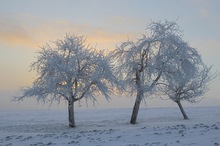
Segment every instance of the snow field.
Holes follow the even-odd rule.
[[[53,145],[60,145],[103,146],[151,146],[155,145],[168,146],[175,146],[192,145],[207,146],[212,145],[216,146],[220,145],[220,107],[200,107],[198,108],[185,108],[190,120],[183,120],[182,116],[178,108],[145,109],[140,109],[138,117],[138,123],[134,125],[129,124],[131,109],[76,109],[76,128],[68,128],[67,111],[63,110],[33,111],[5,111],[0,112],[0,146],[12,145],[21,146],[30,145],[34,146]]]

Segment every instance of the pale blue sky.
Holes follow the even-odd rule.
[[[192,47],[197,48],[206,63],[213,66],[213,71],[220,71],[220,27],[220,1],[218,0],[77,0],[21,0],[17,1],[13,0],[0,0],[0,66],[1,70],[0,77],[0,110],[15,109],[38,109],[45,108],[48,106],[36,105],[29,100],[19,104],[10,102],[10,98],[19,87],[30,85],[34,77],[34,72],[28,72],[30,63],[34,61],[35,52],[43,45],[47,42],[62,38],[67,33],[75,33],[86,36],[88,42],[100,49],[112,49],[119,43],[128,39],[134,40],[142,35],[145,31],[147,24],[151,21],[166,20],[176,20],[184,34],[184,40],[188,42]],[[203,106],[220,105],[220,98],[219,93],[220,80],[219,77],[210,85],[210,90],[205,96],[208,98],[197,104],[186,104],[186,106]],[[120,107],[122,104],[124,108],[133,106],[133,100],[124,98],[120,99],[114,97],[110,103],[100,100],[98,107]],[[147,102],[143,107],[175,106],[173,103],[168,101],[164,102],[154,99]],[[62,104],[59,108],[65,107]]]

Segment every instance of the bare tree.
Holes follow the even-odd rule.
[[[178,49],[173,49],[173,43],[181,37],[180,32],[178,26],[175,22],[171,22],[165,21],[164,23],[160,22],[153,22],[149,25],[147,35],[145,35],[136,42],[128,41],[122,43],[113,53],[113,57],[115,66],[114,71],[118,77],[124,84],[128,92],[132,94],[135,93],[137,94],[131,117],[130,123],[135,125],[137,117],[141,101],[143,100],[144,96],[147,97],[154,93],[156,89],[155,87],[157,83],[160,79],[165,71],[170,67],[175,64],[176,57],[174,56],[178,54]]]
[[[74,35],[68,35],[62,40],[58,40],[52,45],[47,45],[43,47],[38,53],[37,60],[31,65],[31,69],[37,71],[37,79],[34,81],[32,86],[23,88],[21,94],[14,99],[19,101],[27,97],[34,97],[38,101],[42,101],[44,102],[49,101],[51,102],[56,101],[60,102],[61,99],[65,99],[68,103],[69,123],[69,127],[75,127],[74,110],[74,103],[82,99],[82,98],[91,99],[92,101],[96,101],[96,96],[103,95],[108,101],[109,97],[110,99],[109,94],[113,93],[113,89],[116,79],[113,75],[111,67],[109,62],[109,58],[104,55],[103,51],[97,51],[85,44],[85,40],[83,36],[78,36]]]

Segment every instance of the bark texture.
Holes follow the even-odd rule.
[[[136,79],[137,91],[137,95],[135,103],[133,108],[132,115],[130,121],[131,124],[136,124],[136,120],[137,120],[138,113],[140,106],[141,101],[143,97],[143,92],[142,85],[140,77],[141,77],[140,72],[141,71],[136,71]]]
[[[75,127],[75,123],[74,110],[74,104],[73,103],[69,103],[68,109],[69,119],[69,127]]]
[[[176,101],[176,102],[178,105],[182,114],[184,118],[185,119],[189,119],[184,110],[180,101]]]
[[[139,96],[137,96],[134,107],[133,108],[132,115],[130,121],[131,124],[136,124],[137,117],[140,105],[141,101],[141,97]]]

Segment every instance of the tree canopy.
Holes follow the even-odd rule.
[[[85,44],[85,38],[82,36],[78,36],[74,35],[68,35],[62,40],[58,40],[54,42],[53,46],[48,44],[40,49],[37,53],[38,54],[37,59],[31,66],[31,69],[37,71],[37,77],[32,86],[24,88],[21,95],[15,97],[15,100],[21,100],[26,97],[34,97],[38,101],[51,101],[49,102],[58,101],[65,99],[68,103],[70,108],[73,109],[73,103],[82,99],[83,98],[90,99],[95,102],[98,95],[103,95],[107,100],[110,98],[109,94],[113,93],[114,86],[117,81],[115,77],[112,73],[111,65],[110,65],[108,56],[105,56],[103,51],[99,51]],[[70,118],[72,119],[71,126],[75,127],[74,119]]]

